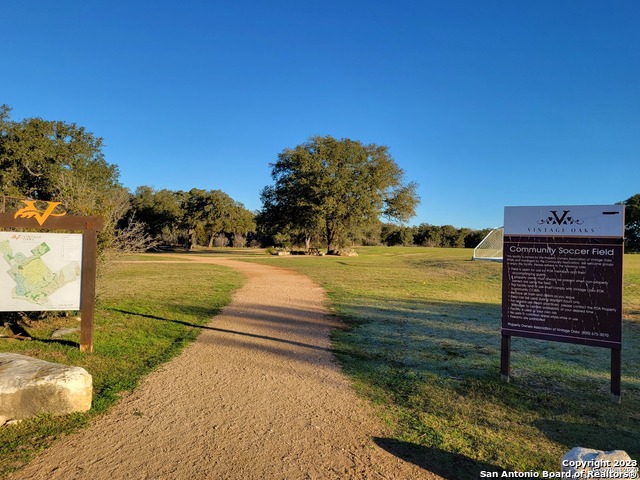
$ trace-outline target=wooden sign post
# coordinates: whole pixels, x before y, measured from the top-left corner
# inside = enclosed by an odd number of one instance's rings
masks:
[[[0,213],[0,229],[10,228],[30,230],[44,230],[81,231],[82,237],[81,297],[80,302],[81,319],[80,350],[84,352],[93,352],[93,344],[94,318],[96,283],[97,259],[97,232],[103,228],[103,220],[98,217],[71,216],[64,213],[53,213],[60,202],[47,202],[47,208],[39,211],[34,200],[21,200],[26,206],[16,212]]]

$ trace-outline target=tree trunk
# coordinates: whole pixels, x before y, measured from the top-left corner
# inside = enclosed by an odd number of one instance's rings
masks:
[[[195,229],[191,229],[188,231],[189,243],[189,250],[194,250],[196,242],[196,231]]]
[[[335,231],[330,225],[328,221],[326,225],[327,247],[327,253],[329,254],[332,250],[332,246],[335,239]]]

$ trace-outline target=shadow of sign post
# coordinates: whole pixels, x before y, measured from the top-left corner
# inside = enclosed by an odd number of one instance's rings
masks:
[[[76,270],[70,268],[56,273],[50,272],[41,257],[50,252],[50,247],[39,239],[32,243],[34,246],[28,256],[23,253],[13,253],[8,239],[0,243],[0,253],[10,268],[7,272],[15,281],[14,296],[19,300],[24,300],[23,304],[28,306],[17,311],[81,310],[80,351],[93,352],[93,342],[97,257],[97,232],[103,228],[103,220],[98,217],[73,216],[55,212],[59,202],[43,202],[48,205],[43,209],[38,209],[35,201],[22,200],[24,207],[15,212],[0,213],[0,229],[17,229],[21,231],[3,232],[10,235],[16,243],[29,236],[33,240],[41,230],[81,232],[81,238],[75,243],[72,234],[58,233],[69,249],[81,250],[81,261]],[[51,305],[41,299],[54,289],[63,287],[65,283],[75,274],[80,275],[80,291],[77,299],[60,305]],[[0,298],[0,311],[12,311],[16,299]],[[36,278],[46,278],[46,286],[31,279]],[[42,235],[57,235],[51,233]]]
[[[624,207],[620,205],[602,206],[505,207],[502,322],[501,375],[503,380],[509,381],[511,336],[516,336],[602,347],[611,349],[611,394],[614,401],[619,402],[621,398],[622,285],[624,243]]]

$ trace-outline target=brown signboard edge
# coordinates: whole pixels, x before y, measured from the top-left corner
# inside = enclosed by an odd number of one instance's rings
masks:
[[[57,217],[49,217],[42,226],[32,218],[15,218],[14,213],[0,213],[0,228],[12,228],[34,230],[62,230],[81,231],[83,236],[82,270],[81,277],[81,298],[80,302],[81,316],[80,351],[89,353],[93,352],[93,344],[96,282],[97,264],[97,232],[103,228],[103,220],[99,217],[90,217],[66,215]]]

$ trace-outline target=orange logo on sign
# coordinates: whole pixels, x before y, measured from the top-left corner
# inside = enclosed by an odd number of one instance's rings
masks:
[[[47,202],[47,208],[43,211],[39,211],[35,204],[37,202],[33,200],[21,200],[26,206],[15,213],[14,218],[35,218],[41,227],[50,216],[55,216],[57,217],[66,215],[66,212],[57,214],[52,213],[61,202]]]

